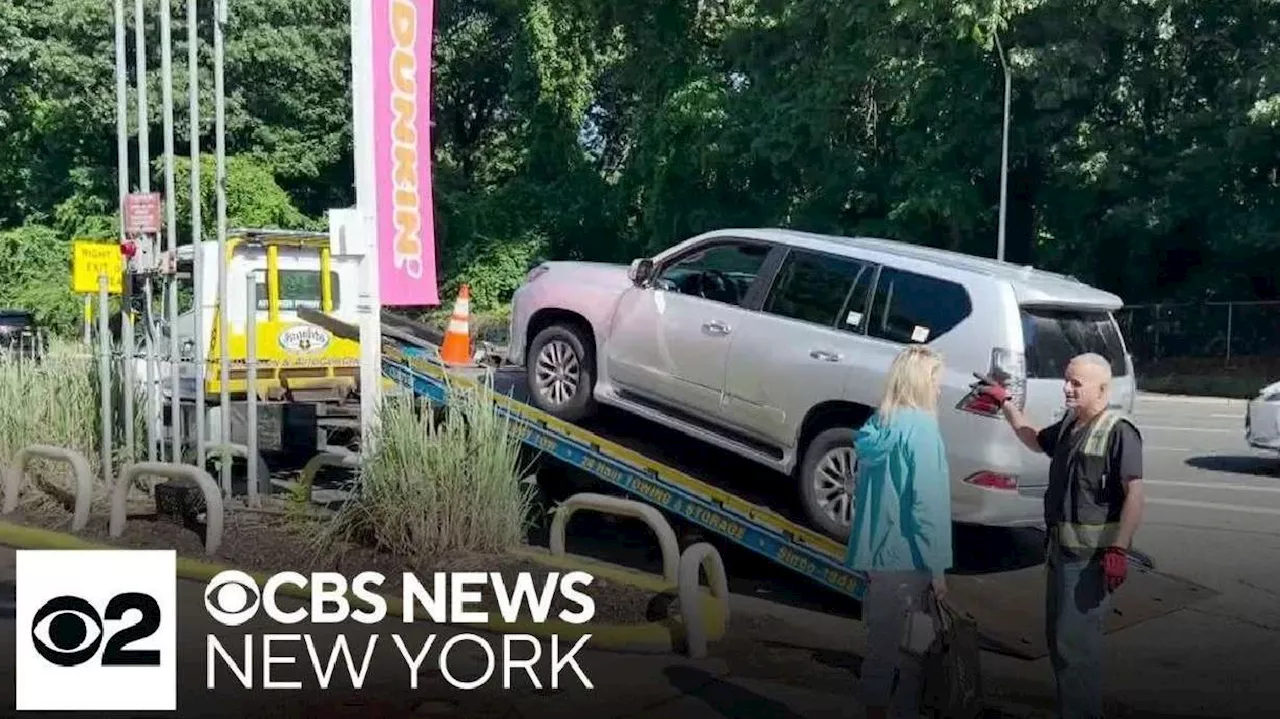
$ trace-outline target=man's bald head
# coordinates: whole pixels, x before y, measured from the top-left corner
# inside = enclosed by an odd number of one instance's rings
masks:
[[[1064,396],[1068,409],[1073,410],[1085,420],[1103,411],[1108,406],[1110,385],[1112,377],[1111,365],[1107,359],[1095,353],[1085,353],[1074,357],[1067,365],[1064,380]]]
[[[1110,381],[1112,375],[1111,364],[1106,358],[1096,353],[1085,353],[1076,356],[1071,360],[1070,364],[1074,364],[1100,374],[1104,381]]]

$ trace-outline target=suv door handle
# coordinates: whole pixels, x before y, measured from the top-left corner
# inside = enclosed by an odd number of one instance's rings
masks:
[[[842,357],[840,354],[818,349],[810,350],[809,356],[814,359],[830,362],[838,362]]]
[[[728,335],[731,331],[730,327],[719,321],[713,321],[702,324],[702,328],[707,334],[722,335]]]

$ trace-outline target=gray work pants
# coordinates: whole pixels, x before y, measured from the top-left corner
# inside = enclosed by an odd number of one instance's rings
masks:
[[[1046,629],[1056,688],[1056,716],[1062,719],[1101,719],[1105,621],[1111,609],[1111,594],[1106,589],[1103,569],[1097,558],[1076,558],[1065,553],[1051,539],[1047,554]]]
[[[868,631],[868,649],[862,663],[861,677],[863,701],[866,706],[893,707],[899,716],[918,717],[919,659],[900,650],[910,612],[919,608],[932,579],[931,573],[907,571],[903,572],[869,572],[869,582],[863,604],[863,621]],[[896,692],[894,686],[895,673],[898,679]]]

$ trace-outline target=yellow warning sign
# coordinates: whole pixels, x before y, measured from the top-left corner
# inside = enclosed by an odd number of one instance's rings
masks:
[[[124,258],[118,244],[98,241],[76,240],[73,244],[73,292],[96,294],[98,290],[99,274],[106,273],[108,280],[108,293],[117,295],[122,293]]]

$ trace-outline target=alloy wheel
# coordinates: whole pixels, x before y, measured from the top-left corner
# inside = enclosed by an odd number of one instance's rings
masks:
[[[572,400],[577,393],[580,382],[580,362],[576,352],[567,342],[557,339],[546,344],[539,353],[536,363],[536,387],[541,397],[547,402],[554,405],[562,405]]]
[[[814,497],[820,511],[830,520],[844,528],[851,525],[857,478],[857,460],[852,447],[836,447],[825,453],[815,468],[812,480],[814,491]]]

